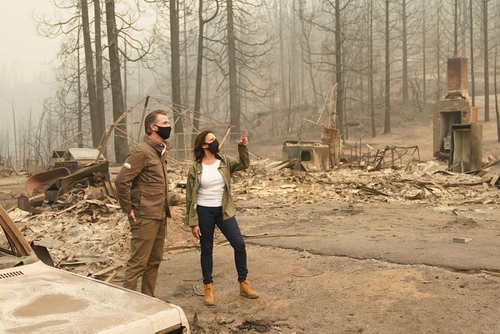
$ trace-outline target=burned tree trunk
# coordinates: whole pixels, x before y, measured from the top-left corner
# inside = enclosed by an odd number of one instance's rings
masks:
[[[90,116],[92,136],[92,143],[94,148],[98,148],[105,129],[105,125],[104,114],[99,114],[97,107],[97,102],[94,67],[90,34],[90,28],[88,8],[88,4],[87,0],[81,0],[82,18],[82,25],[84,44],[84,48],[86,68],[87,89],[88,91]]]
[[[172,91],[172,102],[174,117],[174,129],[177,141],[176,144],[178,154],[177,159],[181,160],[185,159],[184,135],[183,124],[181,114],[181,94],[180,63],[180,53],[179,30],[179,4],[178,0],[170,0],[170,24],[171,46],[171,73],[172,81],[171,79]]]
[[[118,42],[116,25],[114,0],[106,0],[106,15],[108,39],[108,47],[109,53],[112,96],[113,108],[113,117],[114,121],[118,120],[124,112],[124,106],[122,86],[121,75],[121,68],[118,53]],[[125,161],[128,153],[128,146],[126,121],[126,117],[123,118],[114,130],[114,140],[115,158],[117,163],[121,163]]]

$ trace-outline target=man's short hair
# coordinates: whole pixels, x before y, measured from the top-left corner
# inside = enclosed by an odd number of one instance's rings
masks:
[[[146,116],[144,123],[145,128],[145,132],[147,135],[151,135],[152,133],[152,131],[150,127],[151,124],[155,124],[157,120],[157,115],[161,114],[166,115],[167,115],[165,111],[163,110],[158,109],[151,112]]]

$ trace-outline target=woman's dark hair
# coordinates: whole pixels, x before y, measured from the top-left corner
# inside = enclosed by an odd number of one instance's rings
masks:
[[[204,156],[204,150],[201,146],[205,144],[205,137],[210,133],[214,134],[214,132],[210,130],[205,130],[198,134],[198,135],[195,140],[194,145],[193,151],[194,157],[196,162],[202,162],[202,160]]]

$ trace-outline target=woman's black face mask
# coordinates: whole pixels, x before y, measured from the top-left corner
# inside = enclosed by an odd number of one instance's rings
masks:
[[[217,139],[214,140],[214,141],[210,143],[206,143],[208,146],[208,151],[212,153],[213,154],[217,154],[219,151],[219,143]]]

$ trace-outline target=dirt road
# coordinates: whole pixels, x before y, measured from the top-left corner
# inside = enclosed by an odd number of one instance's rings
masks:
[[[198,251],[174,252],[167,254],[161,268],[161,280],[158,287],[158,297],[179,304],[189,314],[194,333],[405,333],[496,333],[500,331],[498,301],[500,294],[499,226],[500,210],[498,206],[481,209],[459,208],[459,218],[450,210],[444,210],[437,206],[376,204],[363,206],[362,211],[355,213],[334,210],[326,203],[322,205],[277,208],[249,213],[244,210],[238,214],[243,233],[247,236],[250,276],[251,283],[261,295],[258,300],[249,300],[239,296],[231,247],[224,243],[215,249],[215,307],[206,307],[197,292],[202,290]],[[468,243],[455,243],[452,238],[472,238]]]

